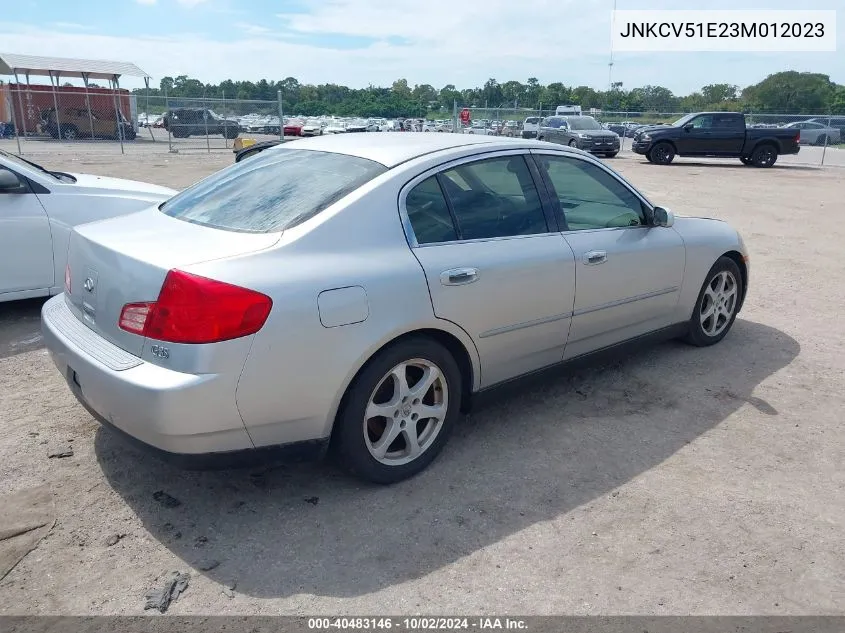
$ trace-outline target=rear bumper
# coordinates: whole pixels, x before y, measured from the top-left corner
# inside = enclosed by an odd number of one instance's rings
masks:
[[[46,346],[55,364],[75,396],[95,418],[117,428],[125,434],[160,452],[193,456],[255,449],[244,426],[235,402],[235,389],[237,378],[222,374],[186,374],[145,362],[100,337],[75,317],[65,303],[65,296],[61,294],[48,301],[42,308],[42,330]]]
[[[524,139],[536,138],[537,136],[537,131],[531,131],[523,130],[521,134]]]

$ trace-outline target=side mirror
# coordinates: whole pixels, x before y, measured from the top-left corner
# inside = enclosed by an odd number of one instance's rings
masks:
[[[670,210],[659,206],[655,208],[654,206],[652,220],[655,227],[671,227],[674,223],[674,213]]]
[[[691,123],[689,123],[685,125],[684,124],[683,128],[687,133],[693,129],[694,129],[694,125]]]
[[[21,186],[21,182],[16,174],[6,169],[0,169],[0,191],[7,191],[17,189]]]

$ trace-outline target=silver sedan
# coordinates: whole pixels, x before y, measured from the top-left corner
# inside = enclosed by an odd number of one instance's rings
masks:
[[[338,135],[285,143],[216,173],[160,205],[128,216],[75,228],[70,239],[64,293],[44,304],[44,337],[58,369],[77,398],[98,420],[164,455],[187,462],[247,455],[252,460],[267,449],[332,453],[349,471],[374,482],[392,483],[417,473],[433,460],[477,393],[512,379],[647,335],[682,336],[698,347],[717,343],[728,333],[745,299],[749,270],[747,251],[739,234],[722,220],[679,217],[651,202],[617,173],[583,151],[537,141],[465,135]]]

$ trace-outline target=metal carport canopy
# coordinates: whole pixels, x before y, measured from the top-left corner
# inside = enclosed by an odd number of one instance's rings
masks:
[[[71,77],[94,79],[111,79],[124,75],[149,79],[150,76],[133,63],[99,60],[93,60],[0,53],[0,75],[18,75],[16,74]]]

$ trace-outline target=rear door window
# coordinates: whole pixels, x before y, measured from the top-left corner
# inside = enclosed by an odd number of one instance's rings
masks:
[[[539,234],[548,232],[548,227],[538,193],[523,155],[487,159],[461,165],[443,172],[440,177],[441,184],[452,206],[460,238],[464,240]]]
[[[278,148],[271,148],[245,161],[239,162],[218,172],[178,194],[161,205],[160,210],[167,215],[190,222],[221,229],[246,232],[276,232],[294,226],[312,217],[387,170],[383,164],[358,157],[334,153]]]

